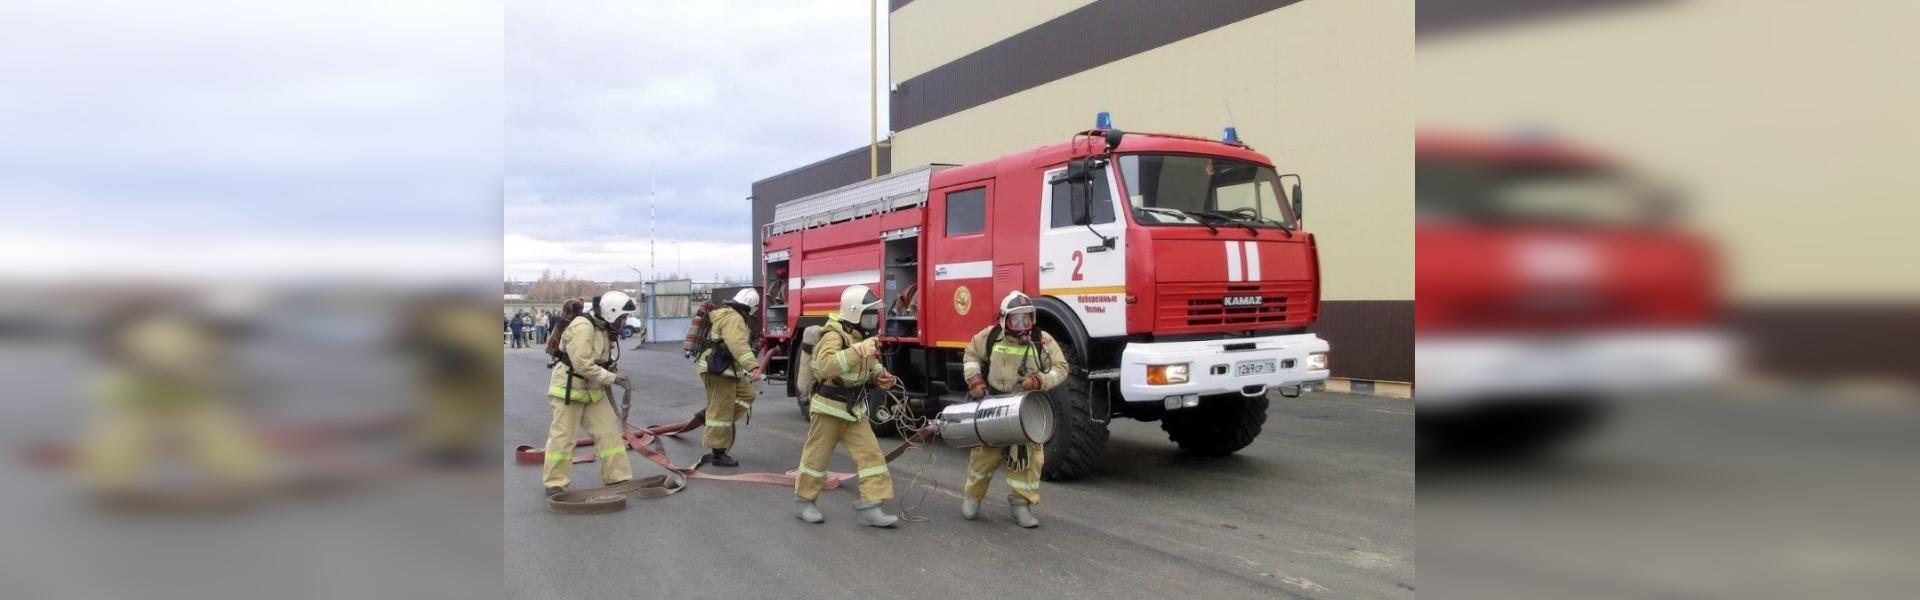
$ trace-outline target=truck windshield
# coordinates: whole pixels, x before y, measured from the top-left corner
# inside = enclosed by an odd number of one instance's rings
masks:
[[[1143,225],[1216,225],[1226,224],[1293,229],[1294,222],[1278,184],[1278,177],[1272,168],[1250,163],[1210,157],[1180,155],[1132,154],[1120,156],[1119,160],[1132,211],[1137,222]]]
[[[1654,224],[1665,216],[1661,198],[1635,180],[1612,171],[1576,166],[1538,165],[1511,166],[1421,159],[1416,168],[1416,217],[1422,221],[1591,226],[1613,227]]]

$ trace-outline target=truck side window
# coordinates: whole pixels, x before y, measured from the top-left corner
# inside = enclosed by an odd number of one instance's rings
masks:
[[[949,193],[946,197],[946,236],[954,236],[980,233],[984,230],[985,218],[986,191],[984,187]]]
[[[1090,190],[1090,205],[1093,224],[1112,223],[1115,219],[1110,189],[1106,178],[1103,173],[1095,178]],[[1052,184],[1051,197],[1051,215],[1050,224],[1051,228],[1071,227],[1074,223],[1072,208],[1070,183]]]

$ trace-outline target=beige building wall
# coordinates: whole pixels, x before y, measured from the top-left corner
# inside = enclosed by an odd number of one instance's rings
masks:
[[[1397,0],[1303,1],[978,106],[894,134],[893,164],[902,169],[931,162],[968,163],[1065,139],[1092,126],[1096,111],[1111,111],[1117,129],[1219,136],[1224,125],[1235,124],[1243,140],[1273,159],[1281,172],[1301,173],[1305,181],[1305,226],[1319,237],[1326,300],[1413,300],[1413,121],[1414,14],[1411,3]],[[899,52],[913,46],[900,37],[933,28],[962,31],[1001,22],[1000,14],[951,10],[958,2],[919,0],[893,14],[893,48]],[[956,57],[993,42],[955,34],[944,38],[965,49],[912,50],[895,56],[895,81],[936,59],[901,56]],[[994,29],[1007,36],[1021,28],[1007,26]]]
[[[1920,168],[1920,41],[1911,24],[1920,21],[1920,2],[1882,2],[1837,6],[1829,3],[1692,0],[1619,9],[1452,35],[1420,44],[1417,73],[1420,126],[1497,132],[1519,127],[1551,129],[1559,137],[1610,153],[1687,192],[1695,221],[1715,235],[1731,268],[1731,290],[1738,300],[1913,299],[1920,296],[1913,225],[1920,221]]]
[[[889,58],[891,81],[901,82],[1088,4],[1094,0],[916,0],[891,13]]]

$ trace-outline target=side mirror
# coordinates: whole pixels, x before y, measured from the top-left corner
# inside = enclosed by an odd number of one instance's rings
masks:
[[[1092,158],[1077,158],[1068,160],[1066,169],[1049,180],[1049,184],[1072,183],[1079,183],[1090,182],[1095,171],[1098,167]]]
[[[1070,184],[1070,198],[1071,214],[1074,225],[1091,225],[1089,185],[1087,181],[1075,181]]]
[[[1301,185],[1296,182],[1292,187],[1292,207],[1296,219],[1302,219],[1303,203],[1303,195]]]
[[[1279,177],[1283,181],[1288,178],[1292,178],[1294,182],[1291,187],[1291,206],[1293,213],[1294,219],[1298,221],[1303,219],[1302,213],[1303,207],[1302,179],[1300,175],[1294,174],[1286,174]]]

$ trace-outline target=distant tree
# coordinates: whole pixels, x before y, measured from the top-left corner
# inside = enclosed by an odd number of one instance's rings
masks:
[[[607,287],[594,281],[572,277],[563,270],[556,274],[550,270],[544,270],[538,278],[528,286],[527,299],[534,302],[559,302],[570,298],[594,296],[606,291]]]

